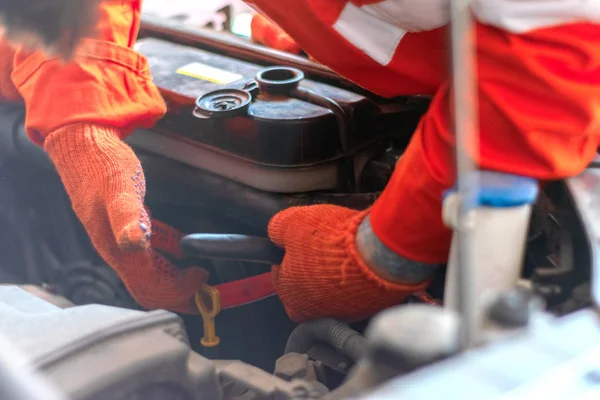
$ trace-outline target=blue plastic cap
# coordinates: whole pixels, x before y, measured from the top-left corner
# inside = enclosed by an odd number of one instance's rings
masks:
[[[473,181],[478,183],[478,193],[473,206],[483,206],[499,208],[504,208],[520,206],[528,204],[533,204],[536,200],[538,193],[538,183],[535,179],[516,175],[489,171],[477,171]],[[456,187],[444,192],[444,198],[451,194],[456,192]]]

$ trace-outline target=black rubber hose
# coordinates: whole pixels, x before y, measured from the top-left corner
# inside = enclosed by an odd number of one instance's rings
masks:
[[[337,351],[355,363],[365,354],[366,346],[366,340],[360,333],[352,329],[343,322],[330,318],[323,318],[300,324],[292,333],[289,338],[286,346],[285,353],[297,353],[302,354],[306,353],[318,342],[323,342],[330,345]]]
[[[344,154],[348,156],[350,151],[349,140],[349,127],[348,118],[343,108],[335,100],[306,89],[298,88],[291,91],[290,96],[330,110],[335,116],[338,126],[338,134],[341,148]],[[355,177],[355,170],[353,158],[346,158],[342,161],[343,169],[343,173],[345,177],[345,188],[351,192],[356,192],[357,184]]]
[[[269,238],[235,234],[192,234],[185,237],[180,241],[180,246],[184,251],[186,255],[202,258],[217,259],[235,261],[243,261],[256,263],[277,264],[281,264],[284,254],[284,250],[276,246]]]

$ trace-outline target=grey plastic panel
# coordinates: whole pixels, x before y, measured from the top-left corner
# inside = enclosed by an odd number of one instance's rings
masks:
[[[594,310],[584,310],[566,317],[539,322],[529,333],[468,352],[446,361],[393,381],[359,400],[429,400],[434,399],[457,400],[529,400],[533,399],[556,400],[583,400],[600,399],[600,319]]]
[[[72,400],[129,400],[138,398],[146,400],[164,399],[177,400],[218,400],[222,397],[221,388],[214,364],[209,360],[191,351],[183,324],[177,315],[164,311],[143,312],[98,305],[78,306],[63,309],[16,286],[0,286],[0,334],[22,354],[27,362],[35,366],[60,390]]]
[[[144,316],[144,312],[97,305],[81,306],[64,310],[35,296],[15,286],[0,287],[0,331],[6,339],[13,343],[29,360],[34,361],[46,355],[54,349],[60,348],[100,330]]]

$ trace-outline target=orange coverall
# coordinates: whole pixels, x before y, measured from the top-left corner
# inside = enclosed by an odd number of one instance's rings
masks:
[[[446,262],[452,233],[443,224],[441,216],[442,192],[455,183],[454,138],[451,125],[448,73],[448,0],[413,1],[409,0],[300,0],[285,3],[266,0],[250,0],[255,9],[281,27],[310,56],[361,86],[385,97],[410,94],[435,94],[432,103],[382,195],[369,211],[372,231],[387,247],[406,259],[433,265]],[[472,8],[476,19],[480,152],[475,158],[481,168],[550,180],[571,176],[581,172],[597,153],[600,133],[600,8],[591,2],[530,0],[475,0]],[[333,225],[351,237],[356,236],[358,221],[366,214],[344,212],[333,207],[315,206],[313,217],[291,216],[292,211],[285,211],[271,221],[270,231],[272,239],[286,248],[287,254],[279,274],[278,290],[289,313],[298,320],[327,315],[350,319],[396,303],[423,286],[389,281],[372,273],[354,253],[355,247],[339,245],[329,252],[332,240],[319,241],[317,233]],[[333,279],[324,276],[333,272],[322,265],[330,265],[335,252],[344,252],[342,271]],[[318,257],[311,250],[311,244],[327,254]],[[335,225],[336,218],[356,221]],[[343,235],[328,234],[343,241]],[[303,230],[301,221],[311,226]],[[336,293],[327,297],[322,292]]]
[[[75,60],[67,64],[40,51],[30,52],[0,41],[0,99],[26,103],[26,131],[33,141],[43,146],[57,169],[77,215],[83,224],[99,254],[117,272],[132,295],[142,306],[190,313],[197,312],[193,299],[194,295],[206,282],[207,272],[200,268],[178,270],[154,250],[175,253],[179,233],[163,224],[155,223],[150,237],[150,218],[144,206],[145,178],[139,161],[131,149],[121,140],[135,128],[152,126],[164,114],[166,107],[152,80],[146,59],[132,50],[138,33],[141,14],[141,1],[129,0],[118,1],[108,0],[100,3],[97,36],[84,40],[77,50]]]
[[[300,207],[284,211],[272,220],[268,231],[275,242],[287,249],[283,264],[273,269],[276,286],[290,316],[297,321],[323,316],[356,319],[402,301],[410,292],[426,286],[387,281],[369,269],[358,255],[353,240],[361,220],[369,213],[374,233],[390,249],[409,260],[434,264],[446,262],[451,234],[441,221],[441,193],[454,183],[453,141],[449,111],[449,86],[447,82],[447,15],[444,0],[418,1],[404,0],[297,0],[293,1],[251,0],[250,4],[281,26],[309,55],[347,78],[380,95],[436,94],[386,189],[371,210],[359,213],[333,206]],[[549,0],[481,0],[475,2],[479,81],[480,153],[476,161],[484,168],[550,180],[578,174],[597,152],[600,123],[600,11],[575,0],[566,0],[560,4]],[[107,2],[103,7],[101,38],[84,42],[75,63],[65,66],[38,53],[15,53],[11,80],[2,68],[0,94],[8,98],[23,97],[27,107],[26,131],[39,144],[57,129],[70,124],[87,123],[116,127],[123,138],[133,127],[150,125],[164,113],[164,106],[151,82],[144,59],[131,51],[139,20],[139,0],[116,5]],[[93,239],[93,228],[80,216]],[[96,248],[106,246],[102,240],[96,240]],[[1,58],[5,64],[7,52],[3,49]],[[108,257],[113,268],[118,260]],[[128,287],[134,286],[132,275]]]

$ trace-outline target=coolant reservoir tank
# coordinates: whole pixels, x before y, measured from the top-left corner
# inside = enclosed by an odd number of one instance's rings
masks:
[[[219,54],[152,38],[143,38],[136,45],[136,50],[147,57],[153,78],[168,106],[167,114],[152,131],[137,132],[127,140],[133,146],[268,192],[295,193],[339,188],[339,176],[348,176],[353,167],[349,163],[357,154],[373,153],[375,144],[380,143],[382,147],[393,136],[411,135],[419,113],[403,99],[391,101],[306,79],[301,70],[284,66],[262,66]]]

